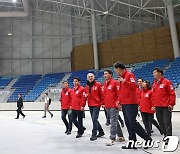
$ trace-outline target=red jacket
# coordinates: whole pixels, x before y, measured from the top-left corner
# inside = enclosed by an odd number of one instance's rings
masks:
[[[113,78],[109,79],[110,80],[104,82],[104,92],[103,90],[104,96],[104,104],[106,108],[117,108],[116,103],[118,101],[118,97],[119,83],[115,80]]]
[[[125,80],[124,84],[123,82],[120,82],[119,97],[120,104],[138,104],[137,96],[136,91],[137,87],[136,83],[136,79],[134,75],[134,73],[133,75],[130,71],[129,73],[127,70],[122,74],[122,78],[126,79]]]
[[[137,86],[136,92],[137,96],[138,104],[140,104],[141,95],[142,91],[142,89],[141,89],[138,87]]]
[[[100,107],[102,104],[103,98],[103,94],[101,86],[102,85],[98,82],[94,81],[94,83],[91,89],[91,93],[89,90],[89,85],[86,85],[85,90],[85,92],[88,96],[87,100],[88,102],[88,106],[95,106]]]
[[[140,111],[142,112],[149,113],[153,113],[151,114],[155,113],[155,111],[151,109],[153,108],[151,107],[155,107],[154,106],[152,102],[152,90],[144,89],[143,90],[141,94],[140,101]]]
[[[170,81],[167,79],[163,77],[162,77],[158,83],[156,79],[155,78],[153,85],[153,91],[152,96],[153,104],[158,107],[168,107],[170,105],[174,106],[175,105],[176,97],[174,89],[172,85],[171,81]]]
[[[69,88],[65,89],[64,87],[61,92],[61,100],[60,98],[61,104],[61,109],[70,109],[71,103],[71,91],[73,91]]]
[[[73,88],[71,94],[71,99],[72,109],[75,110],[80,110],[82,109],[80,108],[85,106],[84,91],[84,89],[80,84],[77,88]]]

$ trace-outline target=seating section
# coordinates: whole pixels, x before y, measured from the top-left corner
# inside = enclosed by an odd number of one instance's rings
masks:
[[[31,89],[26,96],[25,95],[24,101],[35,101],[47,87],[51,86],[55,86],[64,76],[64,73],[57,73],[53,74],[47,74],[41,78],[43,79]]]
[[[9,96],[8,102],[13,102],[17,100],[17,97],[18,93],[21,93],[24,99],[24,101],[34,101],[41,95],[44,90],[50,86],[54,86],[62,80],[65,74],[69,73],[71,74],[69,78],[68,77],[69,87],[72,88],[73,86],[73,81],[74,77],[79,77],[81,81],[81,85],[85,87],[87,80],[87,74],[90,72],[95,74],[95,79],[103,84],[104,80],[104,76],[103,75],[105,70],[107,69],[112,70],[114,79],[117,79],[117,75],[115,72],[113,67],[109,67],[107,68],[103,68],[97,71],[98,70],[88,70],[78,71],[63,73],[47,74],[43,76],[39,75],[24,75],[20,76],[18,80],[16,81],[12,87],[12,89],[16,89],[15,90],[10,97]],[[165,59],[146,62],[131,64],[126,65],[127,69],[131,71],[135,74],[136,78],[143,78],[144,80],[148,80],[153,83],[153,71],[155,67],[159,67],[163,69],[164,69],[164,76],[170,80],[172,81],[174,87],[177,88],[180,83],[180,57],[179,57],[174,60],[170,63],[170,59]],[[5,88],[10,82],[13,78],[11,77],[0,77],[0,88]]]
[[[41,77],[41,75],[24,75],[20,76],[18,80],[13,84],[12,89],[16,89],[15,90],[12,94],[8,99],[8,102],[13,102],[17,100],[17,96],[20,92],[21,93],[23,98],[24,98],[26,94],[27,94],[29,90],[33,88],[33,87]]]
[[[13,77],[7,77],[9,76],[5,77],[1,76],[0,79],[0,89],[3,89],[12,81]]]
[[[180,57],[179,57],[175,59],[171,64],[169,68],[165,71],[164,76],[168,79],[172,81],[170,82],[172,82],[174,87],[175,87],[179,86],[177,85],[180,84]]]
[[[162,60],[156,60],[146,64],[146,65],[143,66],[139,69],[134,68],[134,70],[132,71],[135,75],[137,79],[139,78],[143,78],[144,80],[148,80],[152,83],[154,79],[153,75],[153,71],[155,67],[158,67],[163,69],[169,65],[170,61],[169,59],[164,59]]]
[[[93,73],[94,74],[95,73],[94,70],[88,70],[90,71],[86,70],[82,70],[84,71],[77,71],[71,72],[71,75],[68,79],[69,87],[71,87],[72,89],[73,85],[73,81],[74,77],[78,77],[80,80],[82,86],[85,86],[87,81],[87,74],[89,73]]]
[[[117,74],[115,72],[113,67],[106,67],[108,68],[103,68],[99,71],[98,71],[96,76],[96,80],[102,84],[103,84],[104,80],[104,76],[103,75],[105,70],[111,70],[113,73],[113,78],[117,79]],[[131,64],[127,64],[126,67],[129,71],[136,70],[136,69],[140,69],[144,66],[150,63],[152,63],[152,61],[148,62],[146,62]]]

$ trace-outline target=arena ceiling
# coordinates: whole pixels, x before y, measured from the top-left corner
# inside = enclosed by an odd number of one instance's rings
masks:
[[[135,22],[145,23],[149,24],[153,24],[157,22],[157,18],[161,18],[161,20],[163,20],[167,18],[167,8],[166,4],[168,0],[94,0],[94,9],[96,16],[100,17],[101,19],[105,19],[106,17],[111,16],[117,19]],[[37,14],[45,12],[48,13],[55,14],[60,17],[65,16],[70,16],[65,12],[69,11],[73,12],[71,16],[75,18],[80,18],[86,20],[90,20],[92,10],[91,7],[91,1],[93,0],[0,0],[0,12],[20,12],[24,10],[24,5],[22,4],[26,1],[28,1],[31,5],[31,7]],[[180,14],[180,0],[172,0],[174,6],[174,10],[175,14]],[[149,17],[153,18],[150,20],[146,20],[146,18],[141,18],[142,16]]]

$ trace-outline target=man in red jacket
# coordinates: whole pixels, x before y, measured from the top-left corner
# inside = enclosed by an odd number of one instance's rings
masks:
[[[66,131],[64,132],[68,135],[71,134],[72,126],[71,108],[71,92],[72,90],[68,87],[68,83],[69,82],[65,81],[63,83],[63,88],[62,88],[60,100],[61,104],[61,116],[62,120],[64,123],[66,127]],[[70,121],[67,121],[66,116],[68,113],[68,120]]]
[[[141,94],[143,89],[143,79],[141,78],[140,77],[137,81],[137,86],[138,84],[137,91],[137,95],[138,103],[140,103]]]
[[[164,136],[172,136],[172,124],[171,120],[173,107],[175,104],[176,97],[174,89],[171,82],[167,79],[163,77],[163,70],[159,68],[155,68],[153,72],[153,75],[155,79],[153,85],[152,100],[156,110],[156,116],[159,123]]]
[[[87,84],[85,88],[85,97],[87,100],[91,116],[91,117],[93,124],[92,136],[91,136],[90,140],[93,141],[97,139],[97,137],[101,137],[101,136],[105,135],[103,130],[98,120],[100,108],[102,104],[103,99],[103,95],[101,85],[100,83],[95,81],[95,79],[94,74],[90,73],[88,73],[87,76]],[[97,136],[97,131],[99,131],[99,133]]]
[[[129,135],[129,140],[137,141],[136,134],[137,134],[142,138],[147,141],[149,140],[152,141],[151,137],[147,134],[143,128],[136,119],[138,111],[138,103],[136,91],[137,89],[136,80],[134,74],[131,73],[127,70],[126,69],[125,65],[124,65],[120,62],[116,62],[114,65],[115,71],[119,77],[118,78],[118,79],[120,83],[119,94],[119,98],[117,102],[117,105],[122,105],[122,109],[125,121],[125,123],[127,127]],[[137,149],[133,146],[122,146],[122,149],[133,149],[131,148]]]
[[[107,114],[109,114],[111,123],[110,132],[110,140],[105,144],[108,146],[112,146],[114,144],[115,140],[120,142],[125,141],[121,128],[118,121],[119,111],[118,106],[116,104],[117,100],[118,102],[118,97],[119,83],[115,80],[112,78],[113,72],[110,70],[105,70],[104,73],[105,82],[104,83],[104,103],[103,107],[105,107],[107,111]],[[116,133],[118,137],[116,140]]]
[[[85,105],[84,93],[84,89],[80,84],[80,79],[77,77],[75,77],[73,81],[74,87],[72,90],[71,95],[72,112],[72,122],[76,125],[78,126],[78,130],[76,138],[80,138],[83,134],[84,133],[85,127],[83,127],[83,113]]]

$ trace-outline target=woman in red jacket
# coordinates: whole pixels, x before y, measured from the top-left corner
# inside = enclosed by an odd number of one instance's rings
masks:
[[[156,126],[156,127],[160,132],[162,135],[162,132],[159,125],[155,119],[154,120],[154,115],[155,111],[154,106],[152,102],[152,96],[151,83],[149,81],[145,80],[143,83],[143,89],[141,93],[140,104],[140,109],[144,125],[147,132],[151,137],[151,128],[152,124]]]

